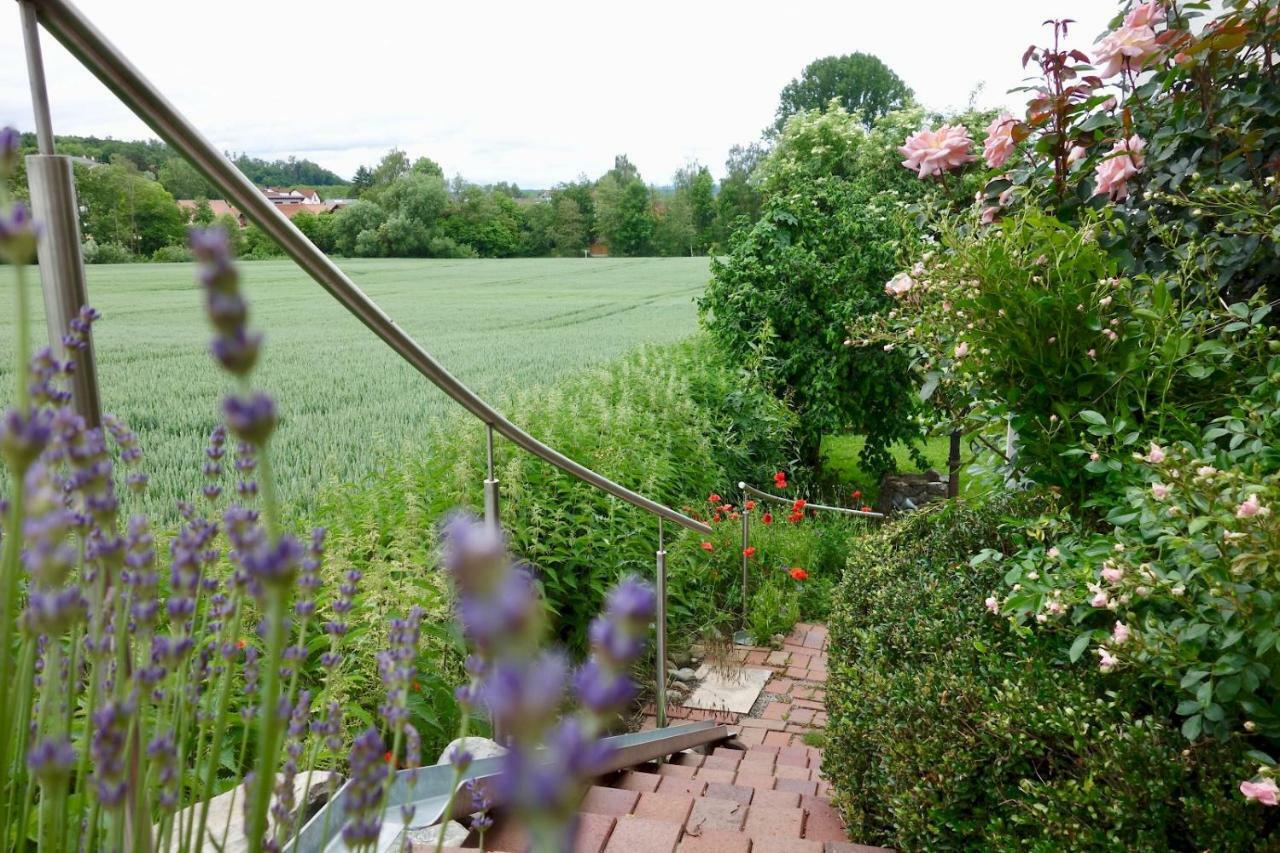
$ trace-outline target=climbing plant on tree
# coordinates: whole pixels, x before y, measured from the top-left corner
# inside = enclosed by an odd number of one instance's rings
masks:
[[[858,352],[844,346],[845,331],[853,318],[884,310],[889,303],[883,288],[915,239],[912,215],[902,195],[879,193],[880,186],[859,176],[878,173],[871,161],[896,154],[875,144],[857,118],[835,105],[827,113],[804,113],[792,119],[757,173],[767,197],[758,223],[733,235],[727,257],[712,264],[713,279],[699,305],[704,325],[722,348],[756,373],[774,393],[792,403],[800,417],[799,439],[803,463],[817,465],[822,436],[851,430],[867,434],[861,462],[870,471],[885,471],[893,465],[888,445],[917,436],[916,403],[902,356],[894,351]]]

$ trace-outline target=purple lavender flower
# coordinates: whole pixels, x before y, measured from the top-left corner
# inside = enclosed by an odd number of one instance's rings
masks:
[[[45,448],[52,436],[53,416],[48,410],[41,409],[30,411],[24,414],[16,410],[8,410],[0,420],[0,455],[12,470],[20,473],[25,471],[35,460]]]
[[[274,543],[263,541],[247,551],[239,554],[239,559],[253,581],[266,587],[283,588],[288,587],[294,581],[304,552],[302,546],[290,535],[284,534]]]
[[[223,411],[229,428],[241,440],[257,448],[264,446],[277,426],[277,420],[274,401],[267,394],[256,392],[246,396],[228,396],[223,403]]]
[[[382,805],[385,780],[390,771],[384,752],[385,746],[376,729],[371,727],[356,737],[352,745],[349,758],[350,774],[346,806],[347,823],[342,830],[342,838],[347,845],[357,848],[373,844],[377,840],[382,822]]]
[[[39,229],[25,204],[18,202],[12,205],[8,211],[0,211],[0,257],[15,265],[24,265],[29,263],[35,258],[37,238]]]
[[[43,783],[53,782],[68,779],[76,763],[76,753],[70,742],[63,736],[58,735],[43,739],[29,750],[27,756],[27,764],[33,775]]]
[[[425,612],[422,608],[414,606],[406,619],[391,619],[387,649],[378,654],[379,672],[387,692],[386,700],[378,709],[392,731],[400,731],[409,718],[407,704],[409,688],[416,673],[415,660],[421,632],[420,625]]]
[[[154,773],[159,788],[158,803],[164,811],[173,811],[177,806],[179,801],[178,780],[178,759],[176,743],[171,733],[162,733],[157,735],[147,744],[146,754]]]
[[[7,176],[12,174],[17,164],[21,143],[21,135],[16,129],[10,126],[0,127],[0,175]]]
[[[115,810],[123,805],[128,783],[126,772],[126,746],[131,720],[135,710],[132,702],[107,699],[103,705],[93,713],[91,743],[90,749],[94,772],[94,781],[98,799],[104,809]]]

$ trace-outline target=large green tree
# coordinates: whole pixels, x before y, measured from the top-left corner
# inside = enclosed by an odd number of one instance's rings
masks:
[[[726,246],[730,235],[741,224],[748,226],[759,218],[761,203],[761,194],[752,177],[754,170],[764,155],[764,148],[754,143],[747,146],[733,146],[725,163],[726,173],[720,184],[720,190],[715,199],[715,220],[712,232],[713,245]]]
[[[805,113],[790,121],[772,151],[756,171],[766,192],[760,217],[751,227],[738,229],[730,239],[728,257],[712,262],[713,277],[699,305],[703,323],[719,346],[735,361],[754,371],[763,383],[797,410],[803,462],[818,466],[822,437],[852,431],[867,435],[861,459],[867,470],[880,471],[892,467],[889,445],[917,437],[916,398],[904,358],[898,352],[856,350],[843,344],[846,330],[856,318],[886,309],[885,283],[896,273],[914,236],[913,220],[895,194],[882,194],[878,185],[860,179],[856,163],[878,161],[886,152],[869,150],[880,140],[869,135],[858,118],[838,108],[825,114]]]
[[[906,106],[912,97],[912,90],[886,65],[873,55],[856,52],[841,56],[830,56],[814,61],[804,69],[800,76],[788,83],[781,92],[774,130],[781,131],[790,115],[809,110],[825,111],[834,99],[847,111],[860,117],[869,126],[888,113]]]
[[[76,178],[81,211],[81,225],[84,236],[99,243],[114,243],[122,245],[135,254],[147,256],[165,246],[181,244],[184,238],[187,218],[170,193],[156,181],[137,171],[129,160],[117,156],[117,162],[109,165],[88,166],[76,165]]]

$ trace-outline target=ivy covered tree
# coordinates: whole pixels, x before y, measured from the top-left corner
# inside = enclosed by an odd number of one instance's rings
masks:
[[[884,289],[913,238],[914,224],[901,201],[858,179],[857,163],[888,155],[874,149],[858,118],[838,107],[825,114],[805,113],[791,120],[760,170],[766,192],[759,221],[731,236],[728,257],[712,262],[712,279],[699,305],[703,324],[725,352],[760,378],[776,395],[792,404],[800,418],[799,437],[803,464],[818,466],[823,436],[853,431],[867,436],[860,460],[866,469],[877,472],[891,469],[890,444],[910,441],[919,435],[915,417],[918,404],[905,359],[896,351],[863,352],[844,346],[845,331],[853,318],[884,311],[889,304]]]

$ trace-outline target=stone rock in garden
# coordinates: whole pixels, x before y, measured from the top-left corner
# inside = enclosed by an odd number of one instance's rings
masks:
[[[880,487],[880,496],[876,507],[877,511],[887,514],[915,510],[927,503],[947,498],[948,478],[941,476],[936,470],[930,470],[922,474],[886,474],[882,479]]]
[[[415,849],[419,848],[435,852],[439,838],[440,828],[438,824],[430,827],[411,828],[404,833]],[[466,827],[456,821],[449,821],[446,825],[444,840],[444,849],[461,848],[471,833]]]
[[[687,651],[677,651],[672,654],[671,660],[675,667],[689,667],[693,662],[693,657],[691,653]]]
[[[227,833],[224,853],[244,853],[250,849],[243,827],[245,787],[243,784],[210,799],[205,838],[195,842],[196,849],[217,849],[216,844],[221,842],[224,827]],[[294,798],[305,815],[303,823],[340,788],[344,780],[340,775],[333,772],[316,770],[309,773],[299,773],[294,780]],[[170,845],[166,847],[162,839],[157,839],[157,850],[177,850],[181,844],[176,832],[178,816],[184,825],[193,820],[198,821],[201,804],[197,803],[181,811],[175,818],[175,830]],[[283,774],[277,774],[277,785],[283,778]],[[308,802],[302,802],[305,790]]]
[[[475,760],[505,755],[508,750],[490,738],[472,736],[453,740],[443,751],[436,762],[437,765],[448,763],[449,757],[454,749],[459,746],[469,751]]]
[[[675,670],[671,676],[678,681],[689,683],[696,680],[696,672],[691,668],[686,667]]]

